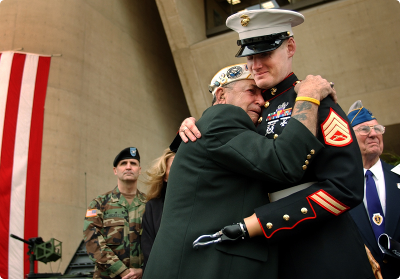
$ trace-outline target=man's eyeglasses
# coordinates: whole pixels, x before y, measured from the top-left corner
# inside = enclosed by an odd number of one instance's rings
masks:
[[[370,126],[364,125],[366,126],[361,126],[357,129],[354,131],[356,131],[361,135],[369,135],[370,131],[371,133],[371,128],[373,128],[377,134],[384,134],[385,130],[385,127],[382,125],[378,125]]]

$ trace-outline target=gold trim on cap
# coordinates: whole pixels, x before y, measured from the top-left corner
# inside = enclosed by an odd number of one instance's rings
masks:
[[[249,23],[250,21],[250,19],[248,15],[247,15],[244,14],[240,16],[241,20],[241,22],[240,22],[242,26],[246,27]]]

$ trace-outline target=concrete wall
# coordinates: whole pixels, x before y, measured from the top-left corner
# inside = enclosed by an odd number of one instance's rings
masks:
[[[400,74],[400,35],[396,27],[400,25],[400,3],[395,0],[380,1],[368,0],[340,0],[302,11],[307,21],[293,30],[298,48],[294,58],[294,71],[301,80],[308,74],[318,74],[334,82],[342,108],[346,112],[354,101],[361,99],[366,107],[372,110],[382,124],[396,130],[395,135],[399,133],[400,113],[398,106],[400,102],[400,84],[395,81]],[[223,67],[246,61],[234,57],[238,49],[236,42],[238,36],[234,31],[207,39],[206,37],[203,0],[190,0],[190,9],[186,0],[156,0],[172,51],[191,114],[196,117],[200,117],[203,110],[209,106],[212,98],[207,90],[207,86],[214,74]]]
[[[119,151],[128,146],[136,146],[140,151],[143,173],[152,160],[161,155],[163,149],[167,147],[175,135],[180,123],[189,113],[157,7],[154,1],[108,0],[5,0],[0,3],[0,51],[19,49],[27,52],[43,54],[63,54],[52,58],[45,107],[39,218],[39,235],[46,241],[53,237],[63,242],[63,259],[59,271],[64,271],[82,238],[83,220],[87,205],[93,197],[112,189],[117,183],[112,171],[112,161]],[[50,272],[50,265],[39,264],[39,272]],[[52,263],[53,272],[57,271],[58,263]],[[143,183],[139,183],[139,188],[145,191]]]

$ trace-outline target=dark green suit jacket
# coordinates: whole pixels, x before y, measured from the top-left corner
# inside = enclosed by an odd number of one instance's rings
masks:
[[[310,150],[321,151],[323,145],[297,120],[292,119],[282,134],[276,139],[269,139],[257,133],[254,125],[247,114],[241,108],[229,105],[217,105],[207,109],[197,123],[202,135],[200,139],[180,146],[171,168],[161,225],[149,258],[144,279],[173,278],[193,279],[198,278],[277,278],[277,256],[276,247],[268,245],[265,237],[258,237],[245,241],[227,242],[201,247],[196,250],[192,248],[193,241],[202,234],[214,234],[226,225],[236,223],[253,214],[256,207],[269,203],[268,194],[275,183],[295,183],[303,177],[304,172],[302,166]]]

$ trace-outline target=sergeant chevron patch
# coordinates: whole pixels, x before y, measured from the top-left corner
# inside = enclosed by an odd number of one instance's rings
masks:
[[[323,208],[329,212],[335,215],[339,215],[349,209],[349,207],[345,205],[333,197],[323,190],[320,190],[309,196],[310,200],[311,199],[318,204]]]
[[[321,128],[324,138],[325,143],[332,146],[341,147],[345,146],[349,144],[353,141],[348,123],[342,118],[331,108],[328,116],[325,121],[321,124]]]

